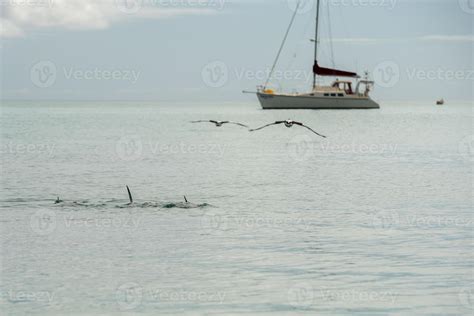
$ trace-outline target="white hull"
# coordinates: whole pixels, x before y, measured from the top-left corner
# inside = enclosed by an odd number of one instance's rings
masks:
[[[350,97],[346,95],[343,97],[327,97],[321,96],[299,95],[268,94],[259,92],[257,95],[263,109],[380,109],[379,105],[369,97],[361,96],[356,96]]]

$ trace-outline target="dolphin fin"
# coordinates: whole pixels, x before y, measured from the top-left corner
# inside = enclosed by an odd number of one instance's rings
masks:
[[[128,186],[128,185],[126,186],[129,198],[130,204],[134,203],[133,202],[133,198],[130,190]]]

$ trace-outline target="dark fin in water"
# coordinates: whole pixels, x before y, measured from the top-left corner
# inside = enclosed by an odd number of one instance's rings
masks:
[[[58,196],[57,199],[55,202],[55,204],[58,204],[62,202]]]
[[[131,192],[128,186],[126,186],[129,198],[130,204],[134,203],[133,202],[133,200]]]
[[[185,195],[184,198],[184,199],[186,203],[189,203]]]

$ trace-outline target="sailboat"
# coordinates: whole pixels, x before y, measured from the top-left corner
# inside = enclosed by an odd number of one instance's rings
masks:
[[[320,0],[317,0],[316,11],[316,22],[313,75],[314,75],[312,89],[309,93],[279,93],[267,87],[273,73],[299,8],[299,3],[297,6],[274,64],[267,81],[265,85],[257,87],[256,94],[263,109],[380,109],[379,104],[372,99],[369,95],[374,85],[374,81],[369,80],[368,72],[366,72],[364,78],[361,79],[357,73],[321,67],[318,62],[318,57],[320,13]],[[327,86],[317,84],[317,76],[326,77],[348,78],[347,80],[336,79],[331,85]],[[353,89],[353,83],[349,78],[355,79],[357,83]]]

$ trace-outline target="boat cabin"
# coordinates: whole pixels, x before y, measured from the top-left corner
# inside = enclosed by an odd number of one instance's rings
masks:
[[[333,88],[337,88],[339,90],[346,91],[344,92],[348,95],[352,95],[353,94],[352,83],[351,81],[346,81],[336,80],[332,85]]]

